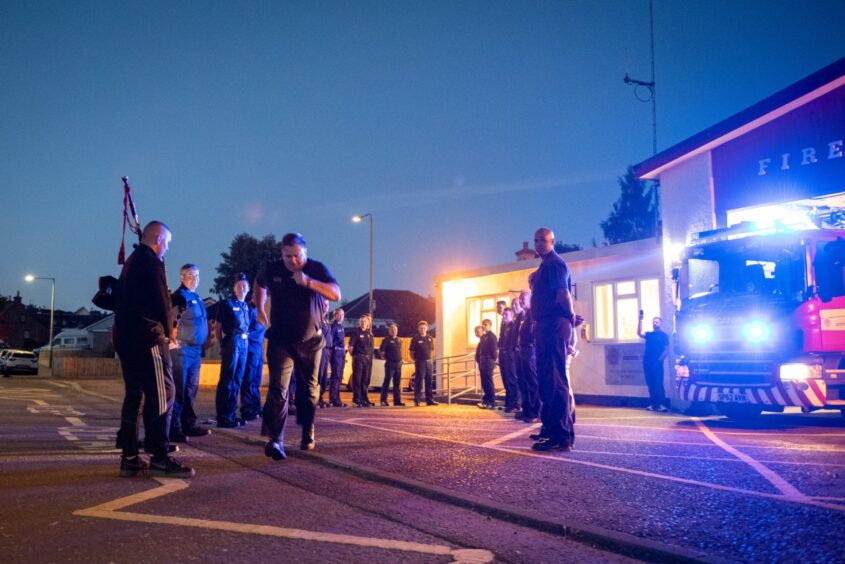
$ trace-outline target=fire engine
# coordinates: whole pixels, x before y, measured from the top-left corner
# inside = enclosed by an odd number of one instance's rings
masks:
[[[807,412],[822,408],[845,410],[845,239],[845,214],[834,209],[805,216],[810,220],[790,227],[779,222],[765,227],[748,222],[693,235],[683,253],[680,266],[672,270],[676,313],[674,344],[678,357],[675,368],[679,397],[687,401],[713,403],[728,417],[753,417],[764,411],[782,412],[786,406],[798,406]]]

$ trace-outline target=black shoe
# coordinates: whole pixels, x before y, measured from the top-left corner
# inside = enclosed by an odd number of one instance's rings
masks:
[[[217,428],[237,428],[241,425],[236,420],[221,419],[217,421]]]
[[[517,408],[505,408],[504,410],[505,414],[509,414],[514,413],[517,411]]]
[[[348,407],[346,403],[340,402],[335,402],[330,404],[332,408],[333,407],[337,407],[342,408]]]
[[[244,418],[238,417],[237,416],[234,420],[237,425],[240,426],[245,426],[247,422]]]
[[[244,421],[245,422],[250,422],[255,421],[261,418],[261,415],[258,413],[254,414],[245,415],[240,419]]]
[[[181,464],[177,459],[167,456],[160,459],[152,459],[150,462],[150,475],[155,476],[175,478],[189,478],[194,477],[195,473],[194,468]]]
[[[357,402],[353,402],[353,407],[357,407],[359,408],[364,407],[366,406],[362,403]]]
[[[419,407],[420,406],[420,402],[418,401],[414,401],[414,405],[415,407]]]
[[[549,451],[554,451],[571,452],[571,447],[568,441],[559,439],[550,438],[537,442],[531,446],[532,450],[544,452]]]
[[[313,436],[309,438],[304,438],[300,443],[300,450],[304,450],[306,451],[315,449],[316,443],[315,438],[314,440]]]
[[[481,409],[495,409],[495,406],[490,404],[487,404],[482,402],[477,404],[477,407]]]
[[[521,420],[519,419],[523,419],[526,414],[525,413],[523,410],[517,410],[514,414],[514,419]]]
[[[188,438],[186,434],[180,431],[171,431],[169,439],[171,443],[188,443]]]
[[[134,477],[139,474],[148,475],[149,469],[149,465],[142,459],[138,455],[128,458],[122,455],[121,459],[119,475],[121,477]]]
[[[286,454],[284,449],[281,443],[278,443],[271,440],[266,443],[264,451],[266,456],[271,458],[276,461],[286,460]]]
[[[184,433],[186,436],[193,437],[197,437],[206,436],[211,433],[211,429],[195,426],[185,430]]]
[[[539,441],[544,440],[549,438],[549,435],[546,433],[541,431],[540,433],[534,433],[529,435],[529,439],[533,441]]]
[[[397,406],[403,406],[401,407],[407,406],[407,404],[402,402],[397,402],[392,405]]]
[[[428,406],[434,406],[439,405],[439,402],[435,401],[436,400],[432,400],[426,402]]]
[[[174,444],[168,444],[167,450],[168,454],[180,451],[179,450],[179,447]],[[145,442],[143,448],[144,452],[150,454],[154,454],[154,450],[152,446]]]
[[[388,402],[385,400],[381,400],[380,402],[380,406],[386,407],[389,406]]]

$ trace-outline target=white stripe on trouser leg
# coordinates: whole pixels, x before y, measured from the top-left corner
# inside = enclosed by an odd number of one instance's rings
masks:
[[[160,353],[157,345],[151,349],[156,380],[156,384],[158,400],[159,415],[166,414],[166,401],[164,391],[164,380],[163,365]]]

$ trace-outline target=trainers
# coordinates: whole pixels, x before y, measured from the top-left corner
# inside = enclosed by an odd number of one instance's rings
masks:
[[[380,402],[380,406],[386,407],[389,406],[388,402],[385,400],[381,400]]]
[[[660,413],[665,413],[669,412],[669,409],[667,407],[660,405],[662,406],[658,407],[656,411]]]
[[[217,422],[217,428],[237,428],[240,426],[236,420],[220,419]]]
[[[134,477],[141,473],[144,476],[148,475],[149,465],[142,459],[138,455],[128,458],[122,455],[121,459],[119,477]]]
[[[567,441],[549,438],[538,442],[531,446],[532,450],[544,452],[547,451],[554,451],[571,452],[571,447]]]
[[[401,402],[398,402],[394,403],[394,406],[403,406],[403,407],[407,405],[406,403],[399,401]]]
[[[645,409],[649,411],[656,411],[656,409],[652,406],[650,405],[645,408]]]
[[[143,449],[145,453],[154,454],[154,448],[149,444],[145,440]],[[168,444],[167,451],[168,453],[179,452],[179,447],[174,444]]]
[[[276,461],[286,460],[286,454],[282,445],[281,444],[271,440],[266,443],[264,451],[266,456],[271,458]]]
[[[342,408],[348,407],[347,406],[347,404],[342,402],[333,402],[332,404],[331,402],[331,407]]]
[[[544,440],[549,438],[548,434],[541,431],[540,433],[534,433],[529,435],[529,439],[533,441],[539,441]]]
[[[434,406],[439,405],[439,402],[438,402],[434,400],[433,400],[425,402],[430,406]]]
[[[177,459],[167,456],[161,459],[152,459],[150,462],[150,475],[154,476],[176,478],[189,478],[194,477],[195,473],[194,468],[181,464]]]
[[[206,436],[211,433],[211,429],[195,426],[184,431],[185,436],[196,437]]]

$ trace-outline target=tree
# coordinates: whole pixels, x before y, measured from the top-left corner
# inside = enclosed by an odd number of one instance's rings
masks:
[[[554,251],[559,254],[571,252],[581,250],[582,248],[581,246],[576,244],[564,243],[561,241],[557,241],[554,245]]]
[[[222,299],[230,293],[233,285],[233,277],[236,273],[244,272],[251,285],[262,263],[280,256],[279,251],[279,245],[273,235],[267,235],[260,241],[246,232],[235,236],[229,248],[229,252],[221,253],[222,261],[216,270],[218,275],[214,280],[214,285],[210,290]]]
[[[633,167],[629,166],[626,175],[618,178],[621,194],[608,218],[600,223],[607,244],[614,244],[653,237],[657,234],[657,228],[659,217],[659,203],[658,184],[654,182],[650,183],[637,179],[633,171]]]

